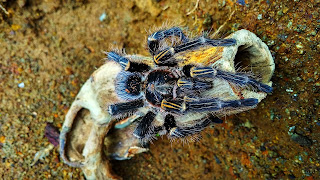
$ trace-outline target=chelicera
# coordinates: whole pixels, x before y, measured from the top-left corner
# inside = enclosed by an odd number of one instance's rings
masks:
[[[206,127],[212,123],[222,122],[215,114],[225,114],[229,111],[236,110],[242,111],[255,107],[259,99],[249,98],[228,99],[215,96],[211,92],[219,91],[220,86],[212,82],[218,79],[232,84],[236,87],[241,88],[252,88],[258,91],[268,93],[272,91],[271,87],[260,82],[246,73],[232,72],[223,71],[211,64],[206,64],[195,62],[184,64],[180,62],[179,56],[186,56],[189,52],[201,51],[201,48],[232,46],[237,43],[235,39],[212,39],[202,36],[190,39],[185,35],[181,29],[177,27],[159,31],[152,34],[148,37],[148,48],[150,53],[153,58],[154,64],[151,65],[131,56],[124,55],[115,51],[107,52],[108,60],[117,62],[123,69],[118,75],[115,87],[116,93],[123,102],[114,104],[108,106],[108,113],[115,118],[131,117],[130,121],[136,120],[140,121],[133,134],[143,142],[147,142],[153,139],[158,135],[162,135],[166,134],[171,138],[183,138],[200,132]],[[172,46],[167,45],[167,39],[177,39]]]

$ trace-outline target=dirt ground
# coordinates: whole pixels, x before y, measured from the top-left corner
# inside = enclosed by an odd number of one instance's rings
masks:
[[[128,161],[112,161],[114,172],[126,179],[308,179],[320,179],[320,61],[320,0],[314,0],[261,0],[257,1],[245,0],[243,5],[238,4],[244,1],[226,0],[213,1],[205,0],[193,0],[136,0],[130,1],[50,0],[0,0],[1,7],[0,12],[0,154],[1,159],[0,170],[0,179],[84,179],[81,170],[69,167],[60,160],[57,146],[41,160],[31,166],[36,152],[47,147],[50,143],[44,135],[45,127],[48,121],[61,128],[66,113],[80,88],[94,70],[104,63],[102,51],[109,50],[113,47],[125,48],[127,53],[147,55],[146,44],[147,31],[166,22],[170,23],[174,22],[197,33],[207,29],[214,31],[227,20],[230,14],[235,10],[234,14],[220,34],[221,38],[239,29],[246,29],[256,34],[269,46],[276,64],[276,69],[272,79],[274,91],[253,110],[227,117],[223,124],[208,128],[201,133],[203,138],[199,142],[186,145],[179,143],[171,143],[166,138],[160,139],[152,144],[149,152],[141,154]]]

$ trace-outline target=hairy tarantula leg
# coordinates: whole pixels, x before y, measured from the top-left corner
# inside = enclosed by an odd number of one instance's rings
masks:
[[[170,101],[170,102],[165,100],[164,98],[161,103],[161,108],[166,111],[179,113],[183,113],[186,109],[186,108],[185,104],[183,100],[174,100]]]
[[[124,113],[132,112],[139,108],[144,106],[144,102],[143,99],[137,99],[139,100],[135,100],[127,102],[121,103],[113,104],[108,107],[108,111],[110,115],[115,116],[113,115],[118,115]]]
[[[129,69],[130,65],[130,63],[129,59],[128,59],[124,57],[123,57],[115,52],[112,51],[107,54],[109,60],[112,60],[120,64],[123,69],[125,70]]]
[[[182,78],[177,81],[177,86],[182,89],[195,90],[206,90],[212,88],[212,83],[210,82],[201,81],[189,78]]]
[[[215,99],[209,99],[195,100],[191,99],[185,100],[173,100],[169,101],[163,100],[161,103],[161,108],[165,110],[165,111],[178,113],[193,112],[217,111],[218,111],[222,109],[230,107],[233,108],[247,107],[254,106],[258,103],[258,99],[252,98],[236,100],[227,101],[223,101],[217,98],[213,98]]]
[[[217,74],[217,70],[213,68],[209,67],[193,67],[191,68],[190,69],[190,76],[193,78],[215,78]]]
[[[209,119],[206,119],[200,123],[190,127],[175,127],[171,129],[169,133],[169,137],[174,138],[183,138],[194,134],[199,133],[203,130],[209,125],[213,122]]]
[[[188,50],[190,49],[199,47],[204,45],[219,46],[231,46],[236,44],[236,40],[234,39],[209,39],[202,36],[192,41],[190,41],[186,43],[176,46],[173,47],[175,51],[175,53],[177,53]]]
[[[154,55],[154,62],[159,65],[161,65],[172,64],[172,60],[170,58],[174,56],[175,54],[180,52],[189,50],[195,48],[205,45],[218,46],[231,46],[237,43],[235,39],[218,39],[220,40],[209,39],[202,36],[192,41],[187,42],[177,46],[169,47],[165,49]]]
[[[123,69],[124,70],[134,72],[141,72],[149,70],[151,68],[147,65],[142,63],[132,62],[129,59],[122,56],[115,52],[111,51],[112,52],[107,53],[108,59],[116,62],[120,64]]]
[[[190,70],[190,76],[196,78],[219,78],[224,79],[228,81],[232,82],[241,86],[250,85],[254,87],[263,92],[269,93],[272,92],[272,87],[269,86],[247,76],[247,75],[240,73],[232,73],[214,69],[215,68],[207,67],[192,67]]]
[[[234,82],[234,83],[239,85],[241,86],[246,85],[250,85],[254,87],[263,92],[269,93],[273,91],[272,87],[271,87],[256,80],[248,77],[247,75],[240,73],[233,74],[233,73],[223,71],[219,70],[217,70],[217,77],[220,78],[224,79],[228,81]]]
[[[156,114],[150,111],[149,111],[142,119],[141,121],[136,128],[133,133],[133,135],[140,139],[148,139],[149,136],[153,134],[154,128],[152,125],[153,120],[154,121]]]
[[[158,31],[150,35],[147,40],[148,40],[148,45],[149,51],[151,54],[152,55],[156,55],[154,54],[158,51],[160,44],[161,40],[162,40],[169,37],[174,36],[179,37],[183,44],[184,43],[185,43],[189,41],[189,40],[183,32],[179,27],[173,27],[171,28],[166,30]]]
[[[233,108],[237,108],[255,106],[257,103],[258,105],[258,99],[252,98],[236,100],[227,101],[223,101],[217,98],[213,99],[187,102],[186,105],[186,111],[189,112],[196,112],[213,111],[217,111],[222,109],[223,108],[229,108],[229,107]]]

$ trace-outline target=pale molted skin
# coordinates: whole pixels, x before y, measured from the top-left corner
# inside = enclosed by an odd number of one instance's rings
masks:
[[[81,167],[84,171],[88,179],[102,179],[106,177],[112,178],[116,178],[118,177],[110,174],[110,168],[108,162],[103,160],[104,155],[102,147],[104,146],[104,139],[115,119],[111,118],[105,109],[109,103],[115,103],[120,101],[114,91],[114,83],[118,74],[121,70],[121,67],[116,63],[109,61],[94,72],[81,89],[67,114],[61,133],[60,138],[61,149],[60,153],[62,158],[68,165],[76,167]],[[132,139],[127,146],[124,142],[120,149],[116,149],[115,153],[119,153],[125,157],[131,157],[132,155],[131,149],[134,149],[134,153],[139,153],[148,150],[139,146],[139,143],[136,138],[132,137]],[[126,137],[127,141],[131,137]],[[126,134],[124,132],[120,134]],[[66,144],[64,149],[64,144]]]
[[[119,177],[111,173],[109,161],[107,156],[114,157],[117,159],[127,159],[139,153],[149,150],[142,147],[138,140],[132,133],[137,123],[135,122],[129,126],[121,129],[112,129],[117,120],[125,118],[119,117],[115,118],[110,115],[107,110],[108,105],[116,103],[123,102],[115,92],[115,84],[116,78],[121,69],[120,65],[111,61],[107,61],[104,65],[94,72],[81,89],[71,107],[67,115],[61,131],[60,140],[61,145],[60,150],[61,156],[68,165],[76,167],[81,167],[87,179],[118,179]],[[240,30],[227,37],[235,39],[238,43],[233,46],[223,47],[218,59],[210,66],[229,72],[236,72],[235,64],[240,62],[242,64],[249,67],[254,74],[259,76],[261,82],[270,86],[272,85],[271,78],[275,67],[273,59],[267,46],[254,34],[246,30]],[[213,96],[224,97],[224,99],[235,100],[239,99],[239,95],[231,84],[221,80],[217,79],[213,83],[219,90],[215,89],[205,92],[207,96]],[[267,96],[267,93],[254,91],[248,89],[244,89],[240,91],[244,98],[256,98],[259,102]],[[194,113],[184,116],[176,116],[176,122],[182,124],[192,122],[195,118],[206,117],[207,113]],[[247,110],[248,108],[241,109],[218,113],[216,115],[232,114]],[[178,58],[182,61],[187,60],[182,52]],[[135,56],[127,56],[133,59],[140,59],[143,57]],[[151,58],[143,58],[147,60]]]

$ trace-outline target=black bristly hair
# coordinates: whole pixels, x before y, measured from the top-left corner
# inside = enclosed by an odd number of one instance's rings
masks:
[[[172,96],[173,86],[172,82],[173,84],[176,80],[176,78],[170,71],[164,70],[155,70],[148,74],[148,76],[146,80],[147,83],[145,91],[145,97],[147,101],[153,105],[158,106],[160,106],[162,100],[171,96]]]
[[[176,93],[178,97],[182,98],[185,96],[190,96],[190,94],[196,96],[200,95],[198,94],[206,90],[208,90],[212,88],[213,86],[212,82],[205,81],[203,80],[199,80],[191,78],[180,78],[177,82],[177,84]]]
[[[167,115],[166,115],[164,123],[163,127],[164,125],[165,130],[169,132],[170,130],[171,129],[177,126],[176,123],[176,122],[173,115],[169,114]]]
[[[147,65],[143,63],[139,63],[131,61],[128,58],[124,57],[117,53],[113,51],[110,51],[112,52],[107,53],[108,57],[108,59],[116,62],[120,64],[123,70],[133,72],[144,72],[150,70],[150,67]]]
[[[150,138],[154,133],[154,126],[152,126],[152,122],[153,122],[156,115],[156,114],[150,111],[142,118],[142,120],[141,121],[136,128],[133,133],[137,138],[142,139]]]
[[[166,30],[158,31],[152,34],[148,37],[148,43],[149,51],[151,55],[155,55],[158,51],[160,47],[160,42],[166,38],[174,36],[179,37],[180,40],[184,43],[188,42],[189,41],[188,39],[181,29],[178,27],[173,27],[171,28]]]
[[[122,68],[122,69],[127,70],[129,67],[129,59],[124,57],[113,51],[112,51],[108,53],[107,52],[107,56],[109,60],[112,60],[120,64]]]
[[[182,127],[177,127],[171,128],[171,129],[168,135],[170,139],[171,138],[184,138],[188,136],[191,136],[195,134],[199,133],[211,124],[215,124],[224,122],[219,118],[218,117],[214,117],[211,115],[209,115],[208,117],[203,120],[200,120],[199,118],[200,123],[196,123],[195,125]]]
[[[203,130],[209,125],[213,122],[209,119],[205,119],[200,123],[198,123],[192,126],[180,127],[176,127],[171,129],[169,133],[169,137],[172,138],[182,138],[193,135],[197,133],[199,133]]]
[[[144,106],[144,100],[142,99],[137,99],[139,100],[135,100],[122,103],[113,104],[108,107],[108,110],[109,114],[113,116],[118,115],[124,113],[128,113],[136,111],[139,107],[140,108]]]

